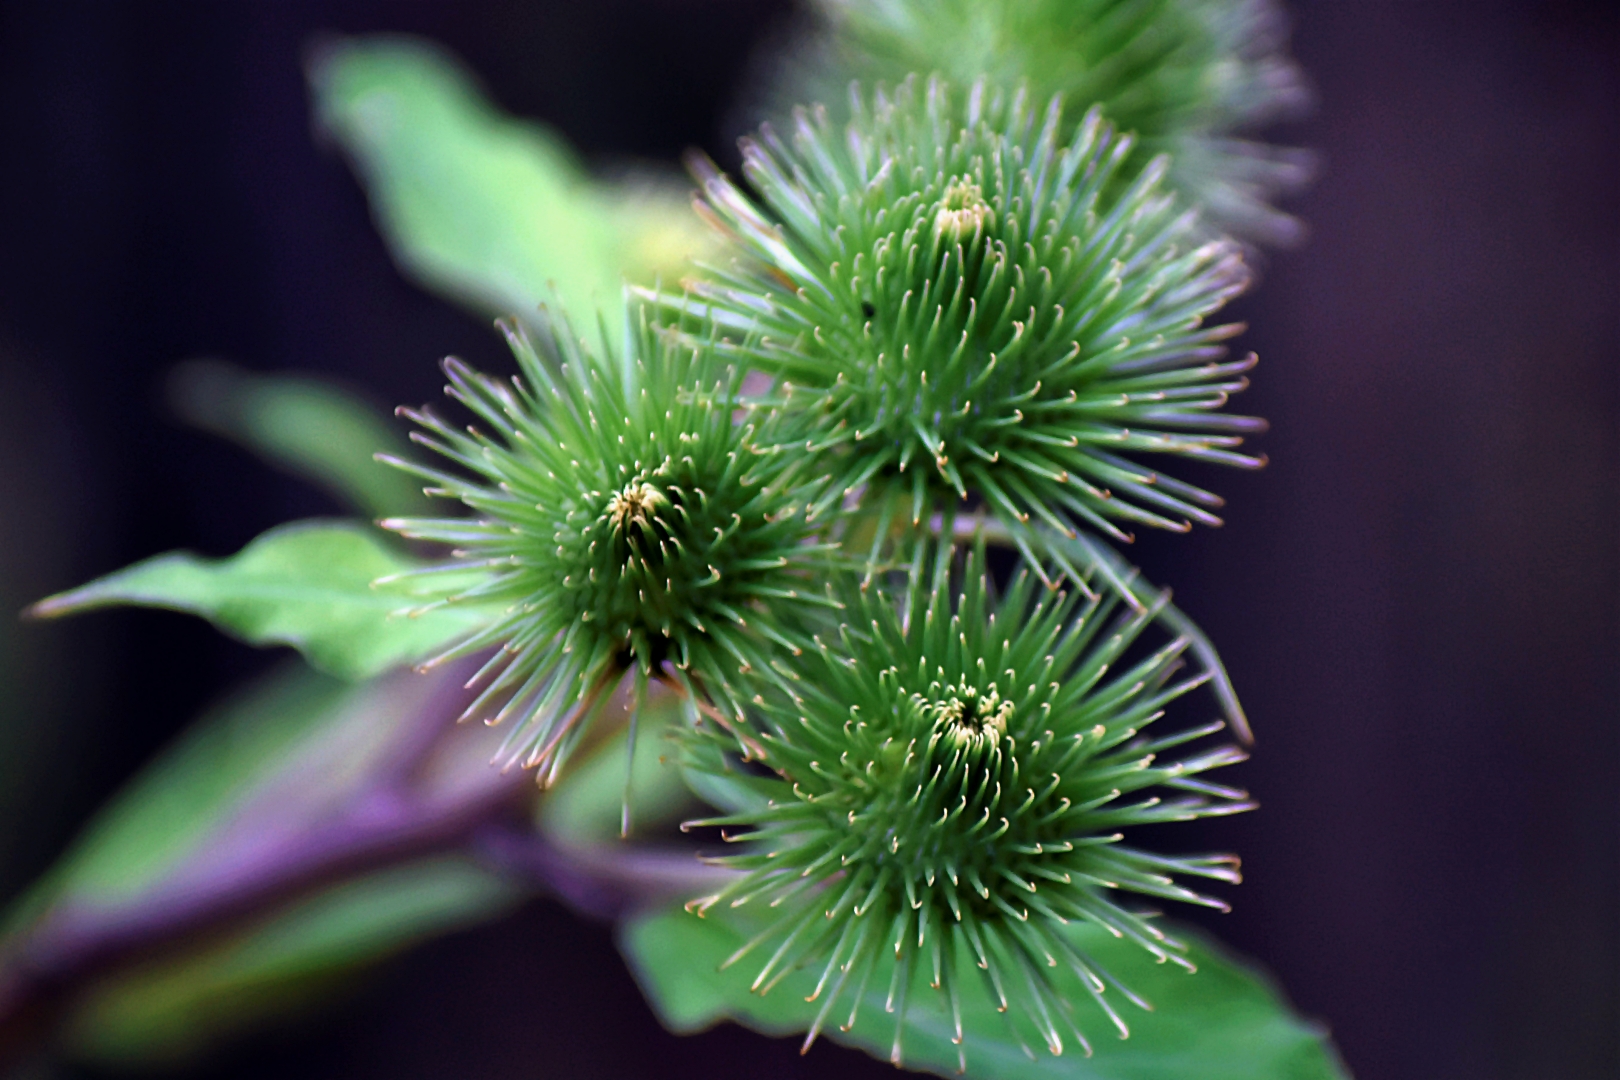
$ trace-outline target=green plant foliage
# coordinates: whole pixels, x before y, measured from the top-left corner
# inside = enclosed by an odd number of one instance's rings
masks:
[[[1270,205],[1276,196],[1302,187],[1312,171],[1310,155],[1239,137],[1276,118],[1299,112],[1309,97],[1297,67],[1286,54],[1286,20],[1273,0],[818,0],[823,34],[784,69],[788,74],[775,96],[789,105],[816,100],[841,108],[850,81],[897,83],[908,75],[937,73],[964,86],[983,76],[1008,88],[1025,82],[1040,101],[1057,94],[1074,115],[1097,105],[1120,130],[1136,134],[1149,154],[1171,154],[1170,185],[1200,206],[1218,227],[1267,243],[1289,243],[1301,234],[1299,222]],[[1146,155],[1127,165],[1127,176],[1146,163]]]
[[[802,437],[846,492],[868,488],[869,501],[916,522],[973,494],[1019,522],[1035,514],[1063,534],[1075,519],[1123,541],[1117,520],[1183,531],[1194,521],[1215,525],[1219,497],[1137,463],[1142,455],[1175,455],[1247,468],[1264,462],[1235,449],[1262,421],[1220,412],[1254,358],[1223,364],[1224,342],[1242,327],[1202,323],[1248,282],[1239,251],[1228,242],[1202,242],[1192,222],[1159,187],[1162,160],[1143,170],[1107,210],[1098,201],[1130,151],[1093,112],[1071,137],[1055,105],[1043,115],[1021,93],[1008,97],[981,83],[955,98],[941,82],[908,83],[858,109],[847,130],[836,130],[822,114],[800,115],[791,139],[744,143],[744,169],[775,221],[718,173],[705,174],[705,196],[713,217],[734,239],[739,259],[670,305],[758,335],[734,348],[739,357],[781,381],[772,400],[801,421]]]
[[[103,806],[50,871],[5,914],[0,929],[6,936],[37,932],[45,915],[75,935],[92,934],[99,923],[115,927],[158,895],[189,897],[225,883],[228,889],[241,886],[244,873],[276,870],[295,877],[303,870],[297,837],[333,831],[356,802],[364,803],[381,782],[398,802],[414,798],[420,806],[500,794],[515,785],[485,767],[495,736],[478,728],[451,728],[423,695],[439,689],[409,671],[355,685],[312,670],[294,658],[208,710]],[[361,825],[378,821],[376,805],[358,817]],[[17,943],[0,939],[0,960]],[[414,763],[400,763],[402,742]]]
[[[200,718],[182,739],[136,776],[98,815],[47,875],[7,913],[0,929],[16,933],[53,903],[68,902],[105,909],[137,899],[183,862],[197,857],[204,842],[262,782],[285,765],[310,736],[337,718],[356,691],[346,683],[311,671],[295,660]]]
[[[382,523],[408,537],[456,545],[457,558],[389,580],[407,588],[418,581],[441,596],[420,608],[422,616],[468,604],[497,604],[504,613],[443,651],[436,661],[500,646],[474,682],[485,686],[466,712],[496,723],[514,719],[504,759],[539,771],[547,784],[611,691],[633,669],[639,685],[669,669],[688,694],[715,698],[740,719],[743,706],[731,688],[741,672],[776,673],[776,651],[797,652],[807,641],[801,625],[837,603],[824,595],[813,570],[826,565],[830,544],[817,542],[823,485],[804,482],[804,459],[758,441],[736,368],[722,366],[713,349],[692,346],[641,321],[629,333],[623,354],[603,360],[566,332],[540,334],[544,359],[520,330],[505,328],[523,375],[508,382],[480,375],[454,359],[445,362],[449,395],[473,412],[481,425],[462,432],[424,409],[402,411],[424,429],[412,437],[464,468],[470,478],[403,461],[394,463],[431,481],[430,493],[458,499],[477,517],[391,519]],[[436,585],[440,574],[463,578],[476,571],[476,583],[453,592]]]
[[[1208,679],[1203,673],[1176,682],[1185,638],[1138,657],[1132,650],[1153,612],[1116,614],[1117,601],[1048,593],[1032,573],[1021,573],[999,605],[991,600],[980,557],[969,557],[959,595],[951,588],[948,551],[928,574],[916,571],[898,605],[877,587],[854,599],[836,645],[820,641],[792,695],[766,694],[755,756],[781,778],[769,783],[769,803],[693,824],[731,828],[749,850],[715,861],[746,872],[723,890],[689,904],[697,912],[758,902],[776,913],[727,963],[755,955],[757,990],[803,966],[820,969],[811,1041],[849,991],[857,1002],[881,955],[897,960],[887,1006],[897,1017],[893,1056],[898,1064],[913,970],[925,968],[948,1002],[956,1042],[964,1041],[960,1003],[964,982],[980,980],[1020,1030],[1029,1025],[1055,1056],[1070,1035],[1083,1049],[1103,1019],[1127,1034],[1126,1003],[1140,1004],[1130,988],[1070,945],[1061,928],[1084,921],[1139,946],[1155,960],[1190,967],[1185,946],[1112,897],[1115,890],[1225,909],[1176,879],[1190,877],[1237,882],[1236,859],[1230,856],[1168,857],[1125,845],[1122,829],[1250,810],[1247,793],[1209,782],[1202,774],[1245,758],[1231,745],[1168,753],[1223,728],[1222,722],[1150,738],[1144,733],[1175,699]],[[692,767],[724,772],[723,738],[695,733]],[[1051,977],[1053,967],[1069,969],[1087,988],[1097,1011],[1079,1009]]]
[[[435,654],[448,642],[489,624],[499,611],[487,604],[442,605],[419,613],[401,614],[402,607],[424,604],[423,586],[373,585],[380,578],[394,578],[420,564],[395,552],[372,530],[347,522],[299,522],[272,529],[229,558],[211,559],[183,552],[160,555],[34,604],[29,613],[39,617],[61,616],[109,606],[130,605],[162,608],[202,615],[221,629],[255,645],[291,645],[318,669],[356,680]],[[436,584],[445,590],[465,587],[466,577],[442,576]]]
[[[319,127],[345,150],[370,195],[378,223],[404,272],[425,286],[488,314],[535,320],[541,302],[557,297],[576,313],[618,304],[624,277],[646,283],[680,274],[691,256],[709,246],[708,236],[687,210],[685,186],[651,173],[612,184],[591,181],[561,136],[540,124],[512,119],[490,105],[467,72],[443,50],[427,42],[394,36],[330,40],[312,54],[308,72]],[[617,318],[583,329],[619,331]]]
[[[635,807],[637,828],[672,823],[700,806],[686,787],[671,737],[683,722],[681,704],[673,693],[652,693],[637,718],[633,754],[629,742],[631,734],[628,725],[585,759],[569,769],[563,779],[540,803],[539,827],[560,842],[571,845],[600,844],[618,840],[629,832],[628,807]]]
[[[1192,930],[1171,928],[1188,945],[1186,956],[1198,969],[1194,975],[1172,965],[1143,964],[1136,947],[1092,925],[1072,923],[1059,931],[1069,946],[1111,969],[1129,971],[1132,985],[1155,1010],[1136,1014],[1128,1040],[1108,1034],[1095,1040],[1090,1058],[1071,1050],[1060,1057],[1029,1053],[1010,1032],[993,996],[975,982],[965,981],[960,998],[967,1074],[1008,1080],[1189,1080],[1343,1080],[1347,1075],[1319,1029],[1295,1017],[1267,979],[1229,958]],[[805,1031],[821,1007],[810,1000],[817,980],[816,970],[790,970],[781,985],[764,994],[750,991],[751,974],[721,964],[758,929],[744,911],[718,910],[703,920],[674,908],[631,920],[621,929],[620,944],[663,1023],[677,1032],[696,1032],[728,1018],[773,1036]],[[903,1023],[906,1066],[945,1075],[959,1070],[959,1047],[952,1042],[954,1023],[942,996],[928,986],[929,972],[914,969]],[[852,1026],[829,1030],[829,1037],[884,1057],[892,1047],[896,1019],[886,1011],[894,961],[886,955],[860,994],[860,1009]],[[1052,974],[1066,999],[1082,1000],[1090,996],[1073,972],[1060,968]]]
[[[454,842],[431,817],[433,805],[464,809],[481,801],[509,810],[526,786],[486,769],[492,732],[450,727],[433,707],[431,682],[408,672],[353,687],[293,660],[204,715],[99,811],[65,855],[0,919],[0,983],[57,978],[70,991],[66,1041],[76,1054],[127,1063],[179,1057],[243,1028],[313,1002],[359,966],[429,935],[497,916],[529,887],[452,859],[424,858],[398,826],[413,815],[427,826],[430,851]],[[225,924],[214,921],[256,899],[250,912]],[[140,945],[120,966],[103,961]],[[371,829],[368,846],[342,845]],[[392,870],[375,871],[378,860],[395,861]]]
[[[284,1015],[309,1009],[346,984],[358,969],[381,960],[427,938],[492,919],[510,910],[525,895],[518,887],[462,859],[447,857],[420,861],[369,874],[304,896],[254,921],[187,950],[143,962],[94,984],[72,1004],[63,1039],[75,1056],[122,1067],[181,1064],[225,1038]]]
[[[593,182],[555,133],[502,115],[444,52],[407,38],[332,39],[313,51],[308,69],[319,128],[349,155],[404,272],[500,321],[520,373],[501,379],[443,361],[456,416],[403,408],[424,461],[354,398],[308,379],[256,377],[210,361],[183,366],[170,388],[181,415],[321,484],[415,546],[346,522],[300,522],[267,532],[230,558],[164,554],[34,605],[38,617],[129,604],[192,612],[252,644],[294,646],[317,669],[276,679],[207,719],[121,796],[0,927],[0,988],[23,995],[95,977],[70,1000],[69,1043],[101,1062],[176,1061],[417,938],[506,911],[533,875],[600,911],[703,890],[686,908],[632,918],[621,942],[662,1017],[679,1031],[731,1017],[770,1032],[822,1034],[927,1070],[1103,1080],[1329,1080],[1344,1076],[1321,1034],[1295,1018],[1266,982],[1143,906],[1170,900],[1224,910],[1205,882],[1238,883],[1236,856],[1157,853],[1179,822],[1251,810],[1250,796],[1207,775],[1244,759],[1249,728],[1211,643],[1110,545],[1139,525],[1181,532],[1219,522],[1220,496],[1160,470],[1190,462],[1260,467],[1244,444],[1265,422],[1225,411],[1256,359],[1230,359],[1218,312],[1250,283],[1242,239],[1287,240],[1296,225],[1269,203],[1304,174],[1298,156],[1237,138],[1302,96],[1270,0],[819,0],[824,34],[782,84],[795,97],[861,79],[742,146],[749,194],[703,161],[697,219],[665,182]],[[634,801],[654,827],[701,799],[729,845],[703,868],[654,845],[619,858]],[[1226,716],[1188,729],[1163,718],[1197,688],[1212,688]],[[677,294],[661,284],[703,250],[716,257]],[[439,671],[344,686],[406,663]],[[471,850],[513,880],[441,854]],[[534,769],[546,796],[525,787],[515,767]],[[581,337],[565,313],[598,313]]]
[[[374,460],[376,451],[402,447],[403,439],[367,401],[324,380],[298,375],[259,375],[221,361],[199,360],[180,365],[170,377],[170,400],[178,414],[192,425],[241,445],[283,470],[311,479],[348,506],[369,517],[413,512],[424,498],[410,479]]]

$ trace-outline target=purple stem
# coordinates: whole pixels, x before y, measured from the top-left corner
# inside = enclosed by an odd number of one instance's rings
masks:
[[[485,827],[474,836],[470,852],[482,862],[509,877],[530,881],[546,889],[581,914],[614,921],[649,906],[712,892],[731,878],[734,872],[701,863],[690,849],[610,843],[575,846],[544,835],[498,824]]]
[[[341,721],[270,777],[159,883],[124,900],[100,901],[68,892],[0,950],[0,1064],[29,1039],[26,1029],[45,1023],[76,987],[138,954],[261,911],[318,887],[374,868],[450,852],[466,852],[498,871],[546,889],[586,914],[612,918],[643,904],[701,890],[714,878],[690,853],[614,845],[579,847],[538,836],[522,824],[533,790],[528,773],[502,773],[485,765],[479,728],[453,725],[470,695],[461,685],[477,658],[426,677],[399,673],[373,684],[347,728]],[[381,742],[365,725],[382,722],[390,726]],[[362,736],[355,745],[343,741],[356,731]]]

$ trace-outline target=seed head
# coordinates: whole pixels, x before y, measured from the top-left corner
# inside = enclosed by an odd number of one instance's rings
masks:
[[[538,768],[549,781],[595,709],[628,670],[642,679],[668,676],[735,717],[743,710],[734,688],[745,671],[779,678],[780,657],[802,649],[819,610],[837,608],[818,578],[831,549],[819,533],[822,486],[797,479],[802,462],[757,439],[755,410],[739,397],[740,377],[709,345],[687,334],[680,344],[643,322],[628,333],[625,356],[601,358],[563,332],[541,337],[542,356],[520,328],[504,327],[522,375],[507,382],[481,375],[455,359],[446,360],[447,394],[474,413],[480,424],[460,431],[427,409],[401,411],[422,428],[412,438],[463,467],[454,475],[413,462],[391,462],[433,482],[428,493],[461,500],[475,516],[384,521],[401,535],[453,545],[453,558],[417,576],[467,582],[440,603],[504,601],[504,613],[429,663],[484,649],[496,650],[475,681],[485,686],[467,714],[516,723],[502,755],[506,764]]]
[[[1152,739],[1144,733],[1171,703],[1207,679],[1207,672],[1178,679],[1186,639],[1149,649],[1140,639],[1155,613],[1118,612],[1113,601],[1054,594],[1022,574],[995,604],[978,555],[969,559],[958,591],[951,588],[948,557],[941,555],[930,573],[916,573],[898,602],[878,586],[853,597],[835,647],[820,639],[791,695],[764,694],[762,760],[779,778],[753,784],[768,800],[702,824],[725,825],[750,851],[717,861],[747,872],[725,890],[689,905],[701,913],[724,901],[736,906],[758,903],[779,913],[729,963],[763,946],[771,950],[753,985],[766,990],[788,971],[810,964],[822,968],[816,996],[823,998],[808,1044],[847,989],[854,992],[851,1016],[879,953],[892,950],[896,963],[889,999],[897,1017],[896,1059],[912,973],[920,966],[947,998],[961,1043],[960,978],[979,978],[1019,1031],[1034,1028],[1055,1055],[1069,1033],[1085,1048],[1084,1021],[1051,985],[1045,971],[1060,964],[1078,973],[1102,1011],[1124,1033],[1114,1000],[1139,1001],[1113,974],[1102,970],[1056,929],[1071,920],[1091,921],[1141,945],[1155,959],[1188,966],[1182,946],[1118,898],[1125,892],[1225,908],[1176,878],[1239,880],[1233,856],[1169,857],[1125,845],[1122,828],[1239,812],[1252,806],[1244,792],[1207,782],[1199,774],[1244,758],[1228,744],[1184,756],[1165,752],[1222,729],[1221,722]],[[723,742],[700,732],[688,737],[695,769],[724,772]]]
[[[1185,532],[1193,521],[1217,525],[1218,496],[1146,466],[1143,457],[1175,455],[1249,468],[1263,461],[1235,449],[1264,422],[1220,411],[1255,361],[1223,362],[1224,341],[1242,328],[1203,322],[1246,285],[1248,274],[1235,244],[1204,239],[1190,214],[1159,188],[1166,162],[1147,163],[1110,203],[1103,200],[1132,154],[1095,111],[1070,130],[1056,101],[1041,115],[1022,92],[1005,94],[980,82],[958,98],[936,81],[861,100],[846,130],[836,131],[822,111],[800,112],[787,139],[767,129],[744,147],[745,171],[771,216],[710,167],[699,164],[709,214],[733,239],[738,259],[681,299],[665,298],[666,310],[696,312],[736,332],[757,328],[738,360],[778,378],[776,402],[799,426],[794,437],[824,458],[837,486],[897,519],[915,522],[972,495],[1020,522],[1034,517],[1067,534],[1080,522],[1123,541],[1130,521]]]
[[[1287,19],[1275,0],[1163,0],[1149,4],[1122,0],[816,0],[823,17],[822,33],[789,57],[775,98],[790,105],[808,101],[842,102],[851,80],[897,82],[914,72],[937,72],[963,86],[983,77],[1008,85],[1027,80],[1040,101],[1057,94],[1075,116],[1096,104],[1121,129],[1137,133],[1148,153],[1126,167],[1127,178],[1160,151],[1172,155],[1169,183],[1190,202],[1203,205],[1218,228],[1264,243],[1290,243],[1302,232],[1298,222],[1272,205],[1277,196],[1302,187],[1312,174],[1310,155],[1243,137],[1281,116],[1302,112],[1310,97],[1304,78],[1287,52]]]

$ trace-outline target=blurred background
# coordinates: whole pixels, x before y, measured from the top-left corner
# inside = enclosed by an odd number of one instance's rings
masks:
[[[1259,735],[1244,777],[1262,812],[1201,825],[1207,845],[1242,852],[1246,874],[1233,914],[1203,923],[1274,973],[1300,1011],[1327,1021],[1349,1066],[1362,1079],[1606,1078],[1620,1074],[1620,454],[1620,20],[1610,2],[1297,2],[1293,50],[1319,95],[1314,113],[1271,134],[1323,154],[1320,180],[1286,205],[1312,227],[1305,247],[1268,256],[1259,288],[1236,305],[1262,362],[1243,410],[1272,418],[1267,471],[1217,478],[1230,506],[1224,530],[1141,540],[1134,554],[1219,645]],[[301,57],[315,33],[390,30],[428,35],[464,58],[504,109],[554,124],[604,172],[700,146],[729,167],[738,105],[762,48],[789,32],[787,0],[158,3],[5,0],[0,13],[0,613],[172,547],[225,555],[277,522],[340,511],[316,489],[172,418],[163,387],[176,361],[223,355],[253,370],[321,373],[386,407],[435,399],[441,355],[504,371],[505,349],[486,323],[412,286],[395,269],[348,165],[313,136]],[[682,1040],[661,1031],[615,951],[610,929],[538,900],[499,922],[439,939],[385,964],[334,1006],[159,1075],[213,1077],[891,1076],[891,1068],[824,1042],[809,1055],[730,1026]],[[127,610],[48,626],[0,617],[0,902],[44,870],[96,808],[213,698],[277,661],[179,615]],[[110,1077],[93,1066],[35,1064],[29,1076]]]

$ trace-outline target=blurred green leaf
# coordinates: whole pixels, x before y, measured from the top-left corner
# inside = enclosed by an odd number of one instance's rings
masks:
[[[189,1058],[220,1038],[309,1005],[355,967],[377,961],[423,939],[502,915],[522,898],[523,891],[462,859],[438,858],[390,868],[308,895],[257,921],[180,954],[146,962],[101,981],[76,1000],[66,1024],[67,1045],[80,1056],[122,1065],[170,1063]]]
[[[419,661],[483,623],[493,613],[476,605],[445,607],[410,616],[395,614],[425,601],[421,594],[398,582],[374,588],[376,579],[410,570],[418,564],[392,551],[374,530],[343,522],[299,522],[271,529],[229,558],[211,559],[180,551],[158,556],[37,603],[29,613],[46,618],[115,605],[161,607],[200,615],[254,645],[286,644],[296,648],[317,668],[344,678],[365,678],[401,664]],[[467,584],[460,575],[445,574],[445,589]]]
[[[541,826],[548,832],[572,844],[619,841],[625,793],[628,731],[627,726],[605,741],[589,758],[570,767],[557,787],[541,803]],[[650,697],[638,720],[630,798],[634,829],[647,829],[672,820],[698,805],[685,786],[670,736],[672,726],[680,723],[679,700],[665,691]]]
[[[395,827],[415,813],[429,830],[423,837],[435,852],[446,842],[433,823],[486,807],[504,819],[533,787],[487,766],[497,733],[481,725],[452,725],[464,673],[451,668],[426,678],[405,671],[355,687],[293,661],[208,713],[99,811],[83,835],[0,923],[0,980],[40,978],[73,996],[67,1022],[69,1038],[86,1056],[128,1062],[184,1057],[210,1040],[309,1003],[356,967],[425,936],[499,914],[525,891],[467,864],[399,852],[407,837]],[[353,859],[399,859],[394,869],[313,890],[295,883],[329,880]],[[99,951],[110,945],[113,959],[135,954],[107,973]],[[342,846],[371,828],[373,847]],[[254,914],[219,925],[247,904]]]
[[[1095,927],[1072,925],[1068,931],[1076,945],[1156,1007],[1151,1014],[1121,1003],[1132,1034],[1123,1041],[1072,975],[1056,977],[1095,1050],[1089,1059],[1071,1045],[1060,1058],[1041,1051],[1031,1060],[1009,1034],[1006,1021],[976,978],[961,981],[967,1074],[1012,1080],[1061,1077],[1080,1080],[1339,1080],[1347,1076],[1321,1030],[1295,1017],[1266,979],[1229,958],[1183,927],[1176,934],[1191,941],[1196,974],[1152,963],[1139,947]],[[668,1028],[684,1034],[730,1018],[770,1035],[806,1032],[821,1004],[806,1002],[820,974],[811,967],[796,972],[765,996],[748,991],[760,961],[744,961],[722,971],[719,965],[757,931],[741,912],[717,908],[701,919],[678,908],[631,920],[623,928],[620,942],[648,997]],[[948,1007],[941,992],[928,987],[925,965],[918,965],[904,1032],[905,1065],[953,1075],[959,1066]],[[881,960],[866,986],[857,1022],[849,1033],[838,1030],[850,1007],[844,1003],[828,1021],[823,1035],[887,1058],[894,1039],[894,1016],[884,1010],[893,963]],[[957,970],[972,971],[971,960],[964,956]]]
[[[294,660],[202,716],[178,742],[142,771],[99,812],[85,832],[7,920],[6,929],[16,930],[52,903],[70,895],[105,907],[139,895],[191,854],[265,778],[279,769],[290,753],[339,713],[356,692],[348,683],[314,672]]]
[[[682,771],[686,785],[698,798],[728,814],[760,811],[766,807],[775,792],[772,782],[776,777],[753,775],[744,770],[739,760],[726,757],[714,743],[701,743],[686,748],[686,753],[691,756],[682,761]]]
[[[679,277],[691,256],[710,249],[710,234],[687,205],[686,185],[653,175],[614,184],[592,182],[562,137],[543,125],[509,118],[489,102],[459,62],[429,42],[395,36],[329,40],[314,51],[307,69],[318,125],[345,150],[370,195],[378,224],[403,271],[424,286],[484,313],[534,319],[539,305],[556,297],[584,335],[596,337],[595,311],[601,310],[611,337],[619,332],[622,280],[646,284]]]
[[[427,501],[415,479],[374,459],[376,452],[407,453],[407,442],[368,401],[320,379],[294,375],[259,375],[220,361],[196,360],[177,366],[169,381],[170,400],[177,413],[192,425],[241,445],[283,470],[311,479],[352,508],[369,517],[419,512]]]

